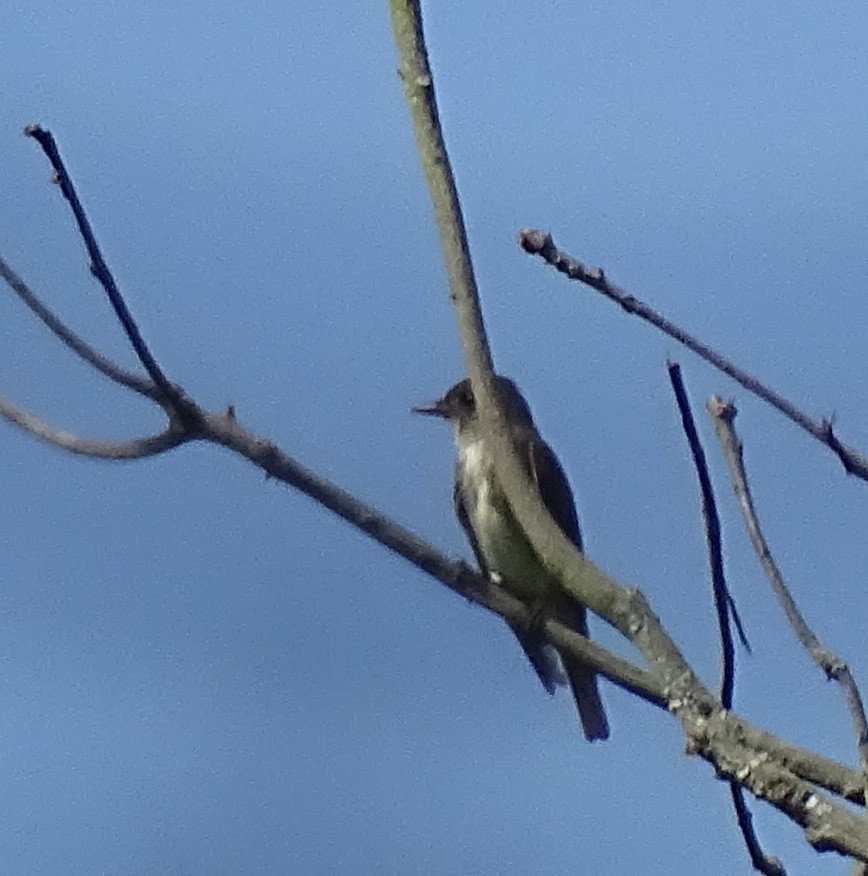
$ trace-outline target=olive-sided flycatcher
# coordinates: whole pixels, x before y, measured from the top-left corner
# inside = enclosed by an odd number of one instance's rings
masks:
[[[493,457],[486,446],[469,378],[452,386],[440,400],[414,408],[416,412],[437,416],[447,421],[454,429],[457,452],[453,496],[456,515],[468,538],[482,572],[529,605],[550,611],[552,616],[584,635],[588,635],[586,610],[546,571],[512,512],[496,475]],[[577,548],[582,550],[580,529],[572,491],[557,457],[537,432],[527,402],[511,379],[497,376],[495,386],[521,462],[552,517]],[[607,739],[609,730],[594,671],[584,663],[566,657],[563,666],[577,705],[584,736],[589,740]],[[526,654],[547,691],[551,694],[564,680],[555,650],[532,631],[513,628]]]

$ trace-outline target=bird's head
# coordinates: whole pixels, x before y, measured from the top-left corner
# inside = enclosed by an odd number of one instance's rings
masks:
[[[468,377],[451,386],[444,395],[435,401],[414,407],[414,412],[442,418],[456,429],[477,423],[477,411],[472,386]],[[507,419],[515,424],[532,424],[532,417],[527,403],[515,384],[511,379],[501,376],[495,376],[495,388]]]

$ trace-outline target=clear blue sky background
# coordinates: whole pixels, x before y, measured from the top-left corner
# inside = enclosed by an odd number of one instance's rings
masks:
[[[605,685],[614,735],[604,746],[582,744],[568,696],[546,697],[504,626],[239,459],[204,445],[132,465],[72,459],[0,423],[0,872],[11,874],[495,874],[750,873],[723,786],[704,763],[686,757],[673,719]],[[639,585],[707,683],[717,679],[717,653],[695,482],[665,374],[666,357],[681,359],[720,491],[729,577],[756,652],[739,660],[738,708],[749,718],[797,742],[853,763],[853,738],[840,698],[794,645],[744,539],[702,406],[708,394],[735,395],[756,497],[781,566],[817,632],[866,679],[866,484],[848,481],[828,452],[678,346],[520,252],[513,241],[520,226],[544,226],[569,250],[727,352],[816,415],[835,414],[843,438],[868,449],[865,359],[868,182],[864,3],[507,3],[433,3],[427,18],[430,48],[497,364],[521,383],[576,487],[589,554],[622,582]],[[159,360],[200,402],[215,408],[234,403],[241,421],[455,555],[468,555],[450,508],[451,442],[446,429],[408,414],[463,373],[438,248],[395,66],[386,3],[13,3],[4,5],[0,143],[1,251],[71,324],[108,353],[133,366],[39,151],[19,130],[37,120],[55,131],[118,279]],[[60,425],[97,437],[130,437],[160,428],[156,411],[83,368],[9,295],[0,297],[0,392]],[[789,822],[757,803],[759,836],[796,873],[845,873],[841,859],[815,857]],[[597,622],[600,640],[624,647]]]

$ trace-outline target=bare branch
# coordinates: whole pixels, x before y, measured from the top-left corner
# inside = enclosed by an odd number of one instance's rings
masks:
[[[802,828],[806,841],[819,852],[835,851],[868,862],[868,829],[864,817],[837,803],[807,782],[800,780],[785,761],[774,755],[774,742],[761,731],[761,737],[752,738],[753,732],[732,713],[721,711],[689,730],[688,749],[713,763],[719,777],[738,783],[782,812]],[[758,743],[752,754],[752,742]]]
[[[246,430],[238,423],[233,408],[213,414],[199,408],[200,438],[223,446],[242,456],[273,478],[301,491],[366,534],[441,582],[454,592],[474,603],[489,609],[511,623],[525,629],[532,620],[532,614],[524,604],[461,561],[451,560],[418,536],[372,506],[365,503],[336,484],[318,475],[285,453],[273,443]],[[547,638],[559,649],[570,653],[592,666],[616,684],[659,707],[667,707],[660,682],[651,674],[556,621],[548,620],[544,628]]]
[[[724,573],[720,523],[714,494],[704,452],[692,414],[679,364],[669,360],[667,368],[700,486],[702,512],[713,595],[721,647],[720,699],[725,709],[732,709],[735,674],[734,647],[729,621],[731,612],[738,628],[743,644],[747,644],[733,600],[727,586]],[[738,825],[753,865],[760,872],[782,876],[784,870],[778,859],[765,856],[753,827],[753,822],[741,788],[736,781],[730,780],[730,792]]]
[[[847,664],[822,645],[805,620],[785,583],[760,526],[744,466],[743,446],[736,433],[734,423],[737,412],[734,403],[712,396],[707,405],[730,475],[733,487],[749,537],[772,589],[800,643],[807,651],[812,659],[824,672],[827,678],[836,680],[841,686],[856,734],[857,747],[863,770],[868,774],[868,724],[861,695]]]
[[[765,853],[760,845],[754,829],[752,816],[745,800],[743,789],[735,781],[728,783],[738,826],[747,847],[752,866],[765,876],[786,876],[786,871],[781,861],[775,856],[770,856]]]
[[[429,190],[442,249],[451,298],[457,317],[460,337],[471,380],[475,390],[482,385],[484,391],[479,394],[486,404],[493,405],[494,393],[491,377],[493,370],[462,213],[450,161],[440,125],[433,79],[425,44],[419,3],[414,0],[390,0],[390,10],[395,42],[399,55],[399,70],[416,137],[416,143],[424,177]]]
[[[550,545],[542,540],[559,544],[563,563],[573,566],[582,559],[576,548],[555,523],[530,483],[528,474],[522,466],[495,389],[492,359],[488,345],[461,207],[439,119],[434,84],[424,37],[419,0],[389,0],[394,37],[399,57],[399,71],[415,133],[417,149],[432,203],[461,344],[487,446],[492,449],[499,480],[505,490],[509,503],[539,556],[547,562],[551,554]],[[576,598],[604,617],[611,619],[611,607],[618,595],[611,590],[605,598],[600,595],[601,577],[594,585],[592,594],[586,575],[582,580]],[[552,571],[562,580],[562,569],[553,567]]]
[[[123,368],[102,355],[64,324],[59,318],[29,287],[14,271],[2,257],[0,257],[0,274],[14,292],[39,319],[68,347],[86,362],[113,381],[155,401],[159,401],[161,394],[153,382]]]
[[[139,459],[157,455],[180,445],[193,437],[170,426],[164,431],[155,435],[124,441],[106,441],[86,438],[57,428],[33,415],[4,398],[0,397],[0,416],[42,441],[60,449],[76,454],[109,460],[126,460]]]
[[[866,801],[865,783],[862,772],[774,736],[764,730],[748,723],[733,713],[728,713],[735,723],[727,726],[727,731],[746,754],[748,764],[757,760],[774,762],[799,778],[830,791],[848,801],[864,806]]]
[[[145,369],[162,394],[164,402],[171,403],[179,413],[185,409],[185,402],[163,373],[147,346],[130,312],[104,259],[88,219],[51,133],[38,125],[28,125],[24,133],[38,142],[51,163],[63,195],[70,205],[80,233],[91,261],[90,268],[92,274],[102,286],[131,344]]]
[[[695,425],[678,363],[668,361],[667,368],[685,433],[699,481],[701,497],[701,504],[709,563],[713,597],[717,619],[721,648],[721,664],[720,697],[724,708],[731,709],[733,704],[734,672],[734,648],[730,625],[729,608],[731,604],[724,573],[719,516],[704,453]]]
[[[814,420],[791,402],[719,353],[661,315],[648,305],[607,280],[601,268],[592,269],[558,249],[549,234],[533,229],[524,229],[519,232],[518,243],[525,251],[539,256],[561,273],[594,289],[621,306],[624,310],[645,320],[698,355],[765,401],[835,453],[847,472],[868,482],[868,459],[855,449],[840,442],[834,433],[832,421],[827,418]]]
[[[844,765],[791,744],[745,722],[732,713],[715,708],[713,701],[678,699],[695,695],[688,680],[667,689],[656,676],[635,666],[570,629],[547,619],[543,633],[558,649],[576,656],[623,688],[658,706],[666,705],[681,715],[693,751],[708,760],[723,775],[725,763],[740,774],[746,786],[758,796],[766,796],[763,786],[755,781],[750,767],[758,761],[771,763],[784,775],[790,775],[819,785],[848,800],[863,803],[865,790],[859,774]],[[267,474],[297,488],[440,581],[459,594],[513,622],[526,625],[530,620],[528,608],[461,562],[452,561],[394,521],[296,462],[267,440],[244,430],[237,422],[233,408],[214,414],[196,407],[196,430],[186,430],[182,423],[152,441],[164,443],[164,449],[195,438],[215,443],[243,456]],[[637,590],[623,590],[627,604],[618,608],[635,623],[634,637],[640,642],[657,637],[652,624],[650,633],[644,630],[645,618],[654,617],[642,596]],[[854,840],[832,835],[831,841],[841,848]],[[718,749],[717,740],[725,741],[725,748]],[[104,457],[108,444],[98,448]],[[119,453],[115,458],[133,458]],[[67,446],[63,439],[54,445]]]

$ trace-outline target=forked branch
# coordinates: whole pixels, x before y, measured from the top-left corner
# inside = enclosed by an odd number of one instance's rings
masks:
[[[774,594],[782,608],[797,639],[828,679],[837,681],[841,687],[853,724],[862,769],[868,778],[868,724],[861,695],[847,664],[823,645],[807,623],[784,580],[761,528],[744,466],[743,446],[735,430],[736,407],[733,403],[715,396],[708,401],[707,405],[730,475],[733,488],[749,538]]]

